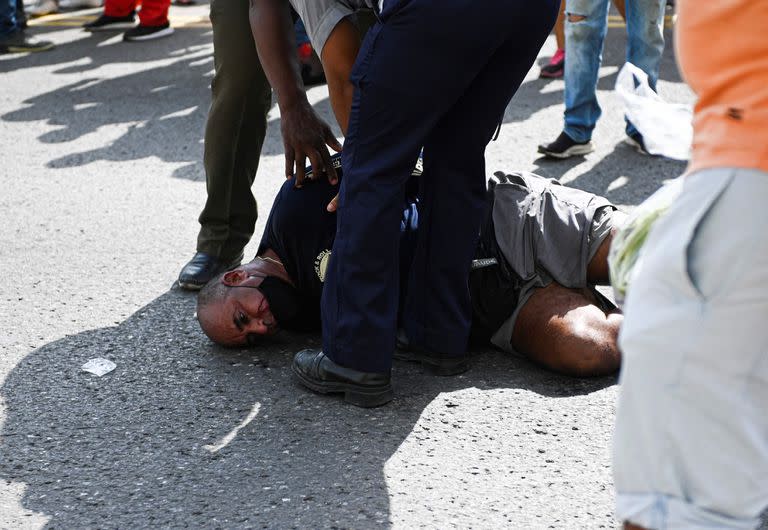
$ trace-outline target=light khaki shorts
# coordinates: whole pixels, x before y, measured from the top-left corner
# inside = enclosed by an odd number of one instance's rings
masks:
[[[710,169],[687,176],[681,196],[650,233],[625,305],[625,317],[620,336],[623,361],[614,445],[614,469],[618,517],[648,528],[745,529],[758,527],[760,514],[768,505],[768,205],[768,173],[744,169]]]

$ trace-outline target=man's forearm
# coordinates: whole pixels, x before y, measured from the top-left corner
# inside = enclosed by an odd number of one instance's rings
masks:
[[[321,57],[329,90],[330,99],[333,110],[343,134],[346,136],[347,129],[354,93],[354,87],[350,79],[352,69],[360,48],[360,36],[357,27],[348,19],[342,19],[330,34],[321,52]]]
[[[289,8],[287,0],[250,0],[249,19],[261,64],[273,89],[276,93],[281,113],[281,127],[286,159],[285,174],[288,179],[295,173],[295,185],[301,187],[305,177],[304,166],[308,157],[317,175],[326,174],[331,183],[336,183],[338,179],[326,146],[338,151],[342,148],[329,127],[317,114],[307,100],[301,78]],[[251,65],[241,65],[243,69]]]
[[[300,67],[295,48],[294,36],[288,0],[250,0],[249,18],[251,27],[261,64],[272,87],[276,93],[281,110],[297,103],[306,102],[306,97],[300,71]],[[249,65],[242,65],[244,69]]]

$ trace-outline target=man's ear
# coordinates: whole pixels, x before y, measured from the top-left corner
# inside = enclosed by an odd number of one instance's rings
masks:
[[[241,284],[249,278],[249,273],[242,269],[238,268],[225,273],[222,279],[222,284],[229,286],[236,286]]]

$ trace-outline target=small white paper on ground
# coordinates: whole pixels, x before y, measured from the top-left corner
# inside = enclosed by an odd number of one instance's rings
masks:
[[[82,366],[82,370],[96,375],[100,377],[110,372],[116,368],[116,364],[108,359],[100,358],[91,359]]]

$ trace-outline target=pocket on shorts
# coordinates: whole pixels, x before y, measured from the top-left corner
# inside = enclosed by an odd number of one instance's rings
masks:
[[[681,337],[687,337],[685,364],[679,392],[692,402],[705,393],[717,394],[716,386],[727,388],[727,396],[741,395],[749,387],[756,389],[768,383],[768,328],[765,324],[765,317],[768,313],[768,291],[765,280],[766,247],[760,245],[761,223],[755,223],[760,217],[750,215],[751,208],[761,203],[757,199],[744,202],[744,196],[750,196],[736,170],[713,169],[692,175],[686,185],[693,195],[691,223],[687,230],[683,252],[685,277],[698,302],[689,315],[694,326],[681,329]],[[763,195],[756,189],[756,197]],[[748,234],[758,236],[753,240]]]
[[[768,403],[768,349],[764,349],[758,356],[756,363],[749,372],[749,380],[748,385],[750,389],[753,389],[757,396],[758,392],[763,397],[756,401],[763,403]],[[764,348],[768,348],[768,345],[764,345]]]
[[[658,383],[668,387],[680,385],[687,363],[686,358],[690,351],[705,347],[699,339],[706,324],[702,317],[704,313],[704,296],[692,279],[689,270],[688,250],[699,228],[731,180],[713,175],[712,179],[686,183],[686,187],[664,216],[655,223],[648,236],[625,303],[625,318],[620,335],[620,344],[629,365],[634,364],[652,374],[657,374],[659,365],[666,368],[656,376]]]
[[[694,295],[703,302],[707,297],[708,293],[704,293],[692,273],[692,246],[703,225],[730,183],[733,177],[731,172],[724,172],[717,174],[707,172],[703,174],[695,174],[690,176],[684,185],[683,194],[687,193],[686,188],[706,186],[705,190],[697,190],[693,201],[689,201],[692,208],[690,219],[681,234],[685,243],[682,248],[683,254],[680,261],[683,263],[682,276]]]

